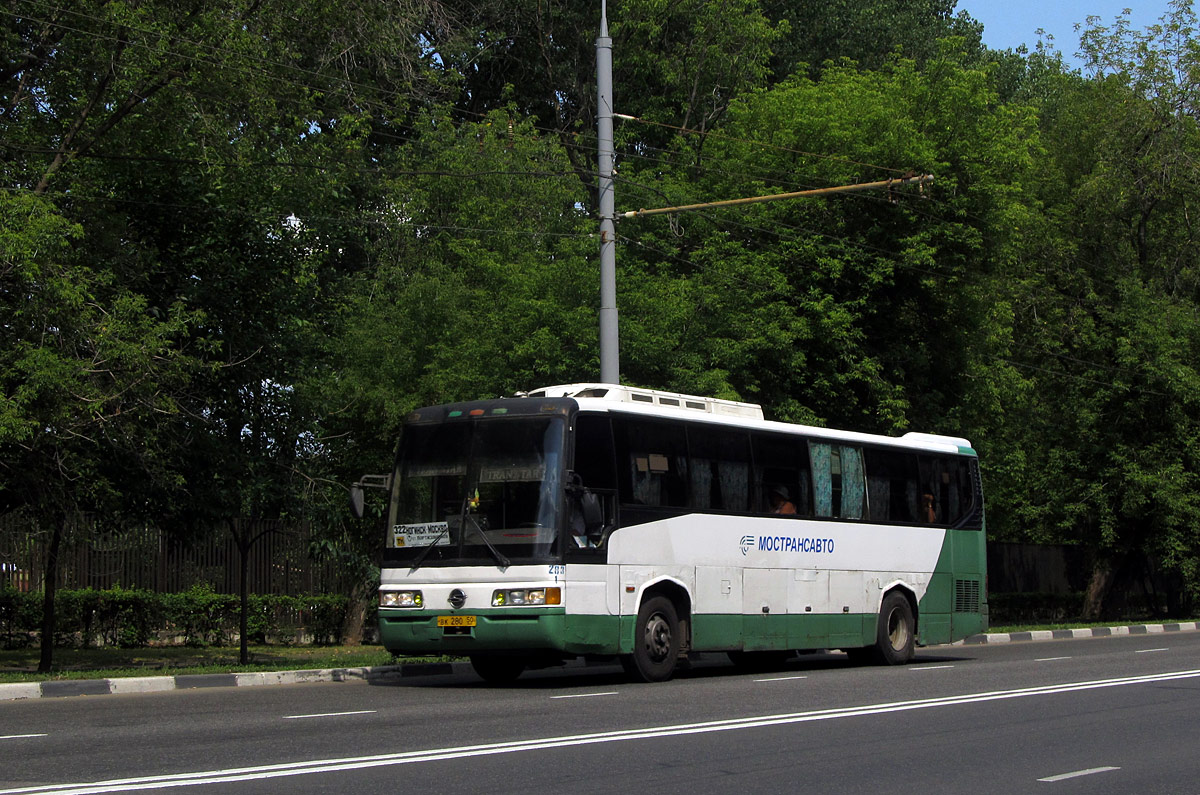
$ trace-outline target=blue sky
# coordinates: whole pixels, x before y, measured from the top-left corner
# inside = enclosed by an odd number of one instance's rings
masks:
[[[1054,36],[1054,44],[1068,62],[1075,63],[1074,54],[1078,49],[1079,35],[1073,30],[1076,23],[1082,24],[1089,15],[1099,16],[1108,25],[1127,7],[1131,10],[1130,20],[1133,27],[1141,29],[1156,23],[1168,9],[1168,0],[959,0],[956,10],[964,10],[984,25],[984,43],[991,49],[1011,49],[1026,43],[1031,50],[1038,39],[1035,31],[1041,27]]]

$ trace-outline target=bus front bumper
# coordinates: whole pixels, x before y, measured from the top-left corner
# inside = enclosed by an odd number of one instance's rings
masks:
[[[554,651],[567,654],[612,653],[616,642],[616,625],[608,633],[593,624],[598,620],[609,623],[600,617],[566,615],[564,608],[539,608],[471,611],[467,613],[379,608],[380,643],[393,654],[469,654],[488,651],[514,651],[531,650]]]

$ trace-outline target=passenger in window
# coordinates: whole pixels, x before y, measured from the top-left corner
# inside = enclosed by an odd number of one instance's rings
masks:
[[[770,490],[768,495],[771,509],[771,513],[779,515],[795,515],[797,512],[795,505],[790,499],[790,494],[788,490],[785,486],[774,486]]]
[[[936,511],[934,503],[934,494],[927,492],[922,495],[919,516],[921,521],[927,523],[936,523]]]

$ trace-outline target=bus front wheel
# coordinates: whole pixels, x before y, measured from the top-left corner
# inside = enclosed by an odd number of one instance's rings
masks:
[[[672,602],[664,596],[655,596],[645,601],[639,610],[635,630],[633,653],[621,657],[622,666],[628,675],[635,680],[645,682],[659,682],[669,680],[673,675],[681,646],[680,626],[677,613]]]
[[[519,677],[526,667],[525,661],[518,657],[498,655],[490,655],[478,654],[469,657],[472,667],[483,680],[491,684],[505,684],[513,682]]]

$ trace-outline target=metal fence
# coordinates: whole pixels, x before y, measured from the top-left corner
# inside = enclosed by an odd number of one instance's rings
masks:
[[[238,593],[240,558],[236,543],[228,529],[217,528],[184,541],[151,526],[116,532],[103,532],[94,521],[84,519],[69,528],[59,555],[57,585],[61,588],[137,588],[166,593],[185,591],[194,586],[205,585],[220,593]],[[250,593],[292,595],[348,593],[350,585],[330,562],[313,560],[309,553],[312,534],[307,525],[270,521],[241,520],[241,529],[252,537],[263,534],[250,549],[248,564],[248,585]],[[25,518],[11,515],[0,518],[0,588],[5,585],[24,591],[43,589],[45,577],[45,550],[50,534]]]
[[[119,586],[168,593],[181,592],[202,584],[219,593],[238,593],[240,558],[230,531],[221,527],[184,541],[151,527],[104,533],[94,521],[84,519],[69,529],[59,556],[58,587],[103,589]],[[251,537],[263,534],[249,551],[248,586],[250,593],[292,595],[351,593],[352,584],[330,562],[313,560],[309,553],[312,532],[305,524],[241,520],[241,529]],[[1035,593],[1057,595],[1079,593],[1087,587],[1090,570],[1083,550],[1076,546],[988,542],[989,590],[993,593]],[[50,535],[19,515],[0,516],[0,585],[28,592],[44,589],[45,548]],[[1112,602],[1115,606],[1146,602],[1178,602],[1181,585],[1144,564],[1137,568],[1123,565],[1113,589]]]

